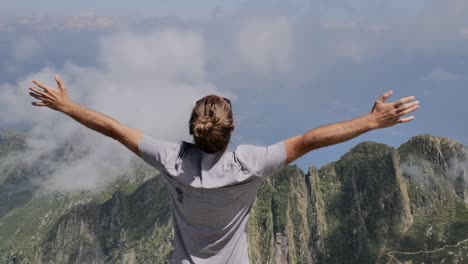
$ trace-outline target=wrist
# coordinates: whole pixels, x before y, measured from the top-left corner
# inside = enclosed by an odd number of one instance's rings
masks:
[[[376,118],[375,117],[372,113],[369,113],[363,116],[363,117],[365,124],[367,130],[374,130],[379,128],[379,125]]]
[[[67,115],[71,113],[76,106],[77,104],[74,102],[70,100],[68,100],[64,102],[59,109],[59,111]]]

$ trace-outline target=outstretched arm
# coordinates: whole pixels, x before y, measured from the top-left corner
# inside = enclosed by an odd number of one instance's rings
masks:
[[[33,81],[40,89],[30,87],[30,95],[35,98],[42,101],[32,103],[34,106],[43,107],[45,106],[57,111],[64,113],[87,127],[114,139],[120,142],[137,155],[139,155],[138,146],[143,134],[142,132],[123,125],[116,120],[106,115],[80,105],[70,99],[67,88],[58,75],[55,76],[58,87],[57,89],[45,85],[38,81],[34,80]]]
[[[343,142],[351,139],[371,130],[389,127],[401,123],[405,123],[414,119],[414,116],[404,118],[403,116],[415,111],[419,108],[419,101],[414,101],[416,97],[412,96],[403,98],[392,103],[384,103],[393,93],[392,91],[387,92],[375,102],[371,112],[360,117],[350,120],[327,125],[313,129],[302,135],[290,138],[286,140],[287,159],[287,163],[290,163],[303,155],[315,149]]]

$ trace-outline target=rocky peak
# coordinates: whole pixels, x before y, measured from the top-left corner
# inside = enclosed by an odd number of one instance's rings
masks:
[[[384,144],[373,142],[362,142],[345,154],[337,161],[326,165],[316,174],[313,169],[310,171],[313,194],[314,215],[316,219],[312,228],[317,235],[314,242],[315,251],[320,253],[317,257],[319,263],[366,263],[370,259],[376,259],[380,253],[376,248],[386,247],[389,240],[393,239],[410,226],[412,222],[412,218],[406,186],[399,168],[399,155],[395,148]],[[343,259],[339,256],[348,256]]]
[[[406,180],[411,187],[412,192],[410,193],[413,209],[418,210],[434,210],[438,207],[451,203],[460,197],[468,200],[467,193],[468,188],[467,167],[468,163],[467,159],[466,148],[463,144],[448,138],[423,134],[411,138],[405,143],[401,145],[398,149],[401,159],[401,167]]]
[[[399,153],[403,160],[413,161],[420,160],[424,160],[432,165],[436,173],[442,174],[448,171],[451,160],[455,159],[459,159],[461,160],[466,159],[466,154],[464,150],[464,146],[460,143],[448,138],[434,136],[427,134],[411,137],[407,142],[402,144],[398,149]]]

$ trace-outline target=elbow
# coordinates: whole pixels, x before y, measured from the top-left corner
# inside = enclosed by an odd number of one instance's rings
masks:
[[[120,142],[124,141],[123,133],[121,133],[121,130],[118,125],[109,125],[104,129],[103,134],[115,140]]]

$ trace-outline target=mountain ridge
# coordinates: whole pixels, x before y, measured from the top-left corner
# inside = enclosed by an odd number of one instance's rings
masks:
[[[397,263],[394,258],[406,258],[409,256],[395,254],[391,257],[387,252],[412,251],[443,247],[447,241],[457,242],[458,236],[468,235],[468,223],[464,222],[462,217],[466,213],[467,185],[466,169],[463,164],[466,160],[465,146],[455,140],[423,134],[412,137],[397,148],[380,143],[369,141],[359,143],[338,160],[327,164],[318,169],[312,165],[304,172],[296,166],[289,166],[277,174],[265,180],[252,210],[249,225],[249,253],[252,263]],[[113,263],[117,261],[124,263],[170,263],[172,251],[172,232],[168,201],[159,209],[145,210],[151,207],[148,203],[145,208],[137,207],[149,201],[164,201],[164,184],[146,168],[145,180],[129,194],[117,191],[109,199],[87,202],[72,207],[51,222],[49,230],[43,232],[34,249],[15,250],[14,245],[7,249],[0,249],[0,256],[11,261],[13,256],[18,263]],[[433,256],[431,261],[445,259],[454,261],[461,258],[465,250],[456,248],[462,253],[441,255]],[[0,239],[5,221],[5,216],[0,218]],[[134,224],[149,220],[139,228]],[[426,254],[418,259],[428,261]],[[157,215],[149,213],[149,211],[158,211]],[[145,166],[137,162],[136,167]],[[141,208],[135,212],[130,208]],[[152,191],[144,192],[145,187]]]

